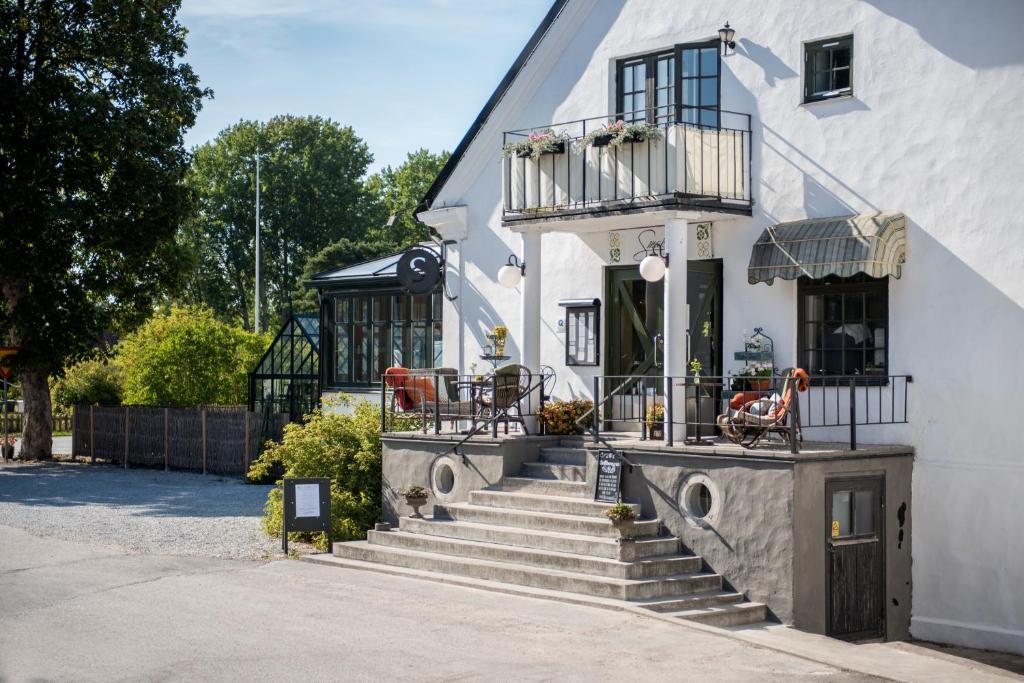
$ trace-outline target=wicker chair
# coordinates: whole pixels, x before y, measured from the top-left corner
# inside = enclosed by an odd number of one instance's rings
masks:
[[[809,386],[809,375],[801,368],[788,368],[781,373],[784,379],[779,401],[773,401],[756,392],[742,392],[735,395],[730,402],[730,411],[718,417],[716,421],[723,435],[732,442],[747,448],[755,448],[761,439],[774,432],[780,434],[787,443],[790,438],[790,430],[788,424],[797,392],[805,392]],[[796,431],[798,442],[802,443],[802,431],[797,420]]]
[[[525,421],[522,406],[523,400],[528,397],[531,387],[532,375],[527,367],[516,364],[509,364],[496,369],[492,381],[490,377],[482,383],[483,389],[478,399],[481,409],[480,419],[486,419],[504,410],[504,416],[498,419],[504,423],[504,433],[508,434],[510,421],[518,422],[523,428],[524,433],[529,433]]]

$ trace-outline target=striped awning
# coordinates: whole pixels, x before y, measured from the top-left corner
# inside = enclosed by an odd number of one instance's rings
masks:
[[[902,213],[879,212],[852,216],[810,219],[777,224],[766,228],[753,247],[748,272],[748,281],[752,284],[763,282],[771,285],[775,278],[790,280],[805,276],[818,280],[829,275],[847,277],[861,272],[877,279],[888,275],[900,279],[902,266],[906,257],[906,219]]]

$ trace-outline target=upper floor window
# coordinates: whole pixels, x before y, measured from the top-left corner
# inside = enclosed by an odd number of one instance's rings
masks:
[[[844,36],[805,44],[805,89],[804,102],[817,101],[851,94],[853,81],[852,68],[853,36]]]
[[[719,107],[720,43],[716,40],[703,43],[677,46],[673,49],[620,60],[617,64],[617,82],[616,104],[620,118],[628,122],[646,121],[659,124],[679,122],[715,127],[719,126]]]

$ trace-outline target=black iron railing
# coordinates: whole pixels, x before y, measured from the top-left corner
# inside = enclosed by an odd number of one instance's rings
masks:
[[[777,434],[797,454],[805,431],[809,429],[829,428],[845,430],[850,449],[856,450],[858,428],[908,423],[908,396],[913,377],[909,375],[859,375],[812,377],[805,391],[793,391],[794,400],[787,400],[787,377],[687,376],[683,377],[607,375],[594,377],[595,410],[589,417],[589,428],[596,441],[604,431],[639,431],[641,439],[663,439],[668,446],[679,440],[692,444],[718,443],[727,429],[749,433],[751,440],[763,428],[765,439]]]
[[[688,123],[685,109],[679,116],[668,116],[660,109],[648,113],[655,135],[619,145],[608,145],[604,136],[594,140],[594,135],[625,119],[645,116],[643,111],[570,121],[537,128],[508,131],[502,135],[503,150],[534,135],[553,134],[559,142],[550,151],[536,157],[512,154],[503,157],[503,215],[510,219],[522,214],[592,209],[596,206],[618,202],[663,204],[683,200],[728,210],[749,211],[751,204],[751,115],[721,110],[720,122],[732,124],[712,127]]]

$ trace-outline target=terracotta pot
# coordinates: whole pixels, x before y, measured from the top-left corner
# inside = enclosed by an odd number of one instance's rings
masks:
[[[751,390],[758,391],[768,391],[771,386],[771,378],[753,378],[748,380]]]

